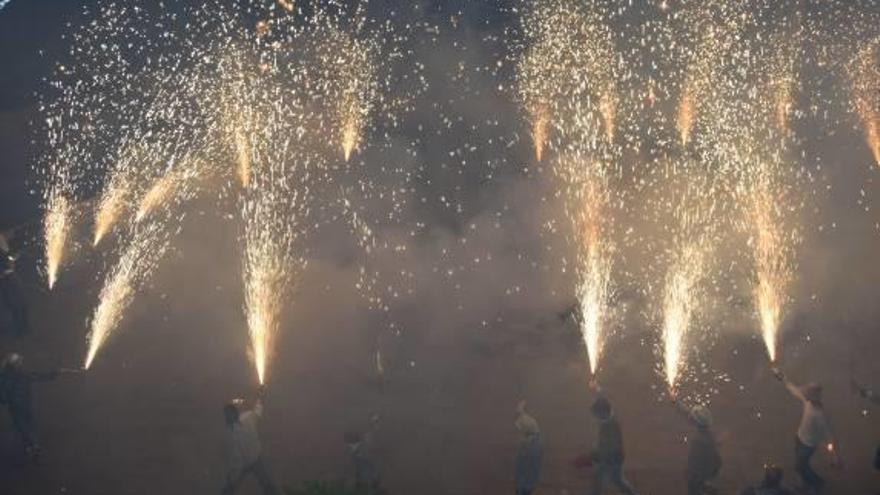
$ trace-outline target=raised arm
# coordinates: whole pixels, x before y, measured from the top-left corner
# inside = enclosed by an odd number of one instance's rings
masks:
[[[806,399],[803,394],[803,393],[799,387],[789,381],[783,372],[777,368],[773,368],[773,373],[776,378],[783,383],[790,394],[801,401],[806,401]]]

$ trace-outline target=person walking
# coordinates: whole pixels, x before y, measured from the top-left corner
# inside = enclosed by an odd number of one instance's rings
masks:
[[[783,383],[792,396],[802,402],[803,410],[795,441],[795,460],[796,470],[804,483],[807,489],[814,492],[822,489],[825,483],[824,479],[812,468],[811,461],[816,451],[822,446],[826,446],[831,456],[832,466],[840,466],[839,447],[836,443],[830,421],[827,416],[822,399],[823,395],[823,390],[820,384],[813,382],[800,388],[789,381],[781,370],[774,368],[773,372],[777,379]]]
[[[596,447],[593,456],[595,478],[591,495],[601,495],[609,482],[625,495],[636,495],[636,491],[623,474],[623,464],[625,459],[622,430],[615,416],[610,401],[596,388],[600,394],[591,407],[591,412],[598,423]]]
[[[718,443],[712,427],[712,417],[708,408],[702,405],[697,405],[689,409],[683,406],[674,395],[671,395],[671,401],[676,411],[680,413],[693,427],[694,434],[689,438],[689,449],[687,467],[687,477],[688,495],[701,495],[707,493],[714,493],[715,491],[708,483],[720,473],[722,462],[718,447]]]
[[[263,414],[263,388],[261,387],[254,407],[250,410],[242,410],[243,401],[238,399],[224,406],[223,411],[226,428],[226,446],[227,470],[226,481],[222,491],[222,495],[231,495],[235,493],[243,481],[250,475],[256,478],[260,485],[264,495],[275,495],[280,493],[275,484],[264,461],[258,426]]]

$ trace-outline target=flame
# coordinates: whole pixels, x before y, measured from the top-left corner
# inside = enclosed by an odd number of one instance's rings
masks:
[[[788,131],[788,120],[793,106],[792,99],[792,94],[790,86],[786,84],[780,84],[777,90],[776,107],[776,120],[778,129],[782,132]]]
[[[853,106],[861,121],[867,145],[870,149],[876,164],[880,167],[880,95],[880,67],[876,59],[880,50],[880,37],[876,37],[859,51],[850,68],[851,76]]]
[[[48,285],[50,290],[54,287],[63,258],[65,245],[70,229],[71,204],[62,194],[52,193],[47,204],[47,211],[44,220],[45,250]]]
[[[243,186],[247,187],[250,183],[251,169],[250,146],[247,138],[244,132],[240,129],[236,129],[234,135],[238,166],[238,176],[240,181]]]
[[[154,210],[161,205],[164,204],[174,191],[177,184],[174,177],[169,174],[158,179],[142,198],[140,202],[138,210],[136,214],[136,221],[140,222]]]
[[[352,153],[358,146],[360,139],[359,124],[357,118],[349,118],[344,122],[342,133],[342,144],[345,160],[348,161]]]
[[[602,94],[599,104],[600,112],[603,119],[605,134],[606,139],[608,143],[613,143],[615,131],[615,122],[617,107],[617,102],[615,97],[612,92],[609,91]]]
[[[550,121],[549,112],[546,105],[539,105],[536,109],[533,116],[533,124],[532,135],[535,148],[536,160],[540,162],[542,159],[544,148],[548,139],[549,131],[548,129]]]
[[[95,217],[93,246],[97,246],[103,238],[112,228],[126,209],[126,198],[128,194],[129,184],[117,174],[111,181],[101,198]]]
[[[687,146],[690,140],[691,133],[695,118],[694,97],[692,91],[688,88],[682,95],[678,106],[677,127],[679,133],[682,146]]]

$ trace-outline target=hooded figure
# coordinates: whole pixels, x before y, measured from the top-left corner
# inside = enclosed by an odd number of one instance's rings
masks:
[[[45,382],[54,380],[63,370],[54,370],[47,372],[29,372],[24,367],[24,359],[20,354],[13,353],[4,358],[0,367],[0,403],[6,403],[13,425],[22,443],[27,460],[35,460],[42,451],[37,439],[32,399],[32,384],[36,382]]]
[[[673,403],[678,411],[685,417],[694,428],[694,435],[689,438],[689,447],[687,470],[688,495],[700,495],[705,492],[708,487],[708,482],[718,475],[722,463],[717,443],[712,427],[712,416],[708,408],[702,405],[697,405],[689,410],[683,407],[678,401],[673,398]]]
[[[237,400],[224,406],[223,412],[227,431],[226,441],[227,475],[222,495],[230,495],[234,493],[248,475],[253,475],[258,481],[264,495],[273,495],[279,493],[269,473],[262,456],[262,448],[258,428],[258,424],[262,416],[263,410],[262,400],[258,399],[253,409],[248,411],[240,411],[241,401]]]
[[[27,305],[23,290],[19,279],[15,273],[15,259],[8,244],[6,237],[0,234],[0,302],[6,306],[12,317],[13,330],[16,335],[21,335],[27,332],[28,328],[28,314]]]
[[[615,417],[610,403],[603,395],[596,399],[591,408],[591,412],[598,421],[598,436],[594,458],[596,477],[592,491],[592,495],[600,495],[609,481],[616,486],[619,491],[626,495],[636,495],[635,491],[631,484],[624,478],[623,472],[624,452],[622,431]]]
[[[540,478],[543,450],[539,426],[536,420],[525,411],[525,401],[521,401],[517,408],[518,414],[515,426],[521,436],[516,458],[515,474],[516,490],[516,495],[530,495],[536,488]]]
[[[815,452],[820,446],[827,445],[832,456],[832,464],[837,465],[839,461],[831,424],[826,414],[822,400],[822,386],[814,382],[803,387],[799,387],[789,382],[781,371],[774,369],[774,374],[776,378],[784,383],[789,392],[803,404],[803,411],[795,442],[795,461],[796,469],[806,486],[812,490],[819,490],[824,484],[824,480],[812,469],[811,460]]]

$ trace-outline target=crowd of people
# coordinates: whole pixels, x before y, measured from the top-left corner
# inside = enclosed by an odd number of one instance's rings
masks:
[[[261,387],[252,408],[246,408],[243,400],[237,399],[223,406],[223,416],[226,426],[226,449],[227,473],[221,494],[232,495],[246,478],[255,477],[265,495],[281,494],[264,460],[258,426],[263,414],[263,391]],[[796,386],[780,370],[773,368],[774,375],[803,407],[800,424],[796,430],[793,455],[795,470],[806,493],[819,493],[826,483],[811,465],[816,452],[826,448],[833,465],[840,465],[839,446],[823,403],[823,389],[819,383]],[[0,404],[7,407],[26,462],[38,462],[42,450],[38,441],[31,391],[33,384],[54,380],[61,374],[80,374],[81,370],[64,368],[42,372],[29,370],[22,355],[11,352],[0,361]],[[636,487],[626,478],[624,469],[625,455],[622,427],[608,398],[596,383],[591,383],[597,395],[590,409],[597,425],[595,449],[577,461],[579,466],[592,468],[594,478],[590,494],[597,495],[605,493],[610,485],[624,495],[638,495]],[[718,493],[711,483],[722,470],[722,460],[710,410],[704,404],[686,408],[674,394],[669,393],[670,404],[692,428],[685,476],[687,495],[704,495]],[[539,488],[545,447],[538,422],[527,410],[524,400],[517,407],[516,429],[521,435],[516,455],[514,478],[516,495],[531,495]],[[373,448],[374,438],[379,426],[379,415],[373,415],[366,432],[347,431],[343,437],[354,472],[356,492],[366,495],[377,495],[383,492],[378,464]],[[28,333],[28,309],[21,282],[15,271],[15,256],[6,237],[0,234],[0,301],[9,314],[12,333],[19,337]],[[794,493],[783,485],[783,469],[775,464],[766,464],[762,480],[741,490],[741,495],[784,495]],[[866,401],[880,406],[880,395],[854,381],[853,390]],[[874,458],[874,468],[880,471],[880,446]]]

